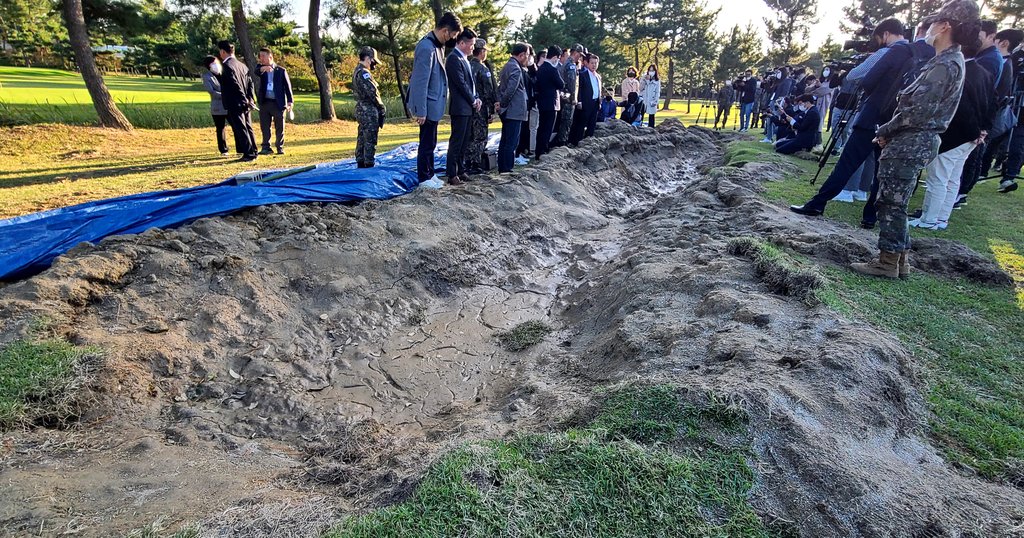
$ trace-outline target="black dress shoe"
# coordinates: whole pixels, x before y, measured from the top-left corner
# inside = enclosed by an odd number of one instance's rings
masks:
[[[278,148],[276,152],[278,156],[279,155],[284,155],[285,153],[286,152],[282,149],[284,148]]]
[[[264,148],[258,153],[261,155],[268,155],[272,154],[272,150],[268,148]]]
[[[238,159],[237,158],[237,162],[251,162],[256,160],[258,156],[252,155],[250,156],[244,156]]]
[[[810,208],[806,204],[799,206],[795,205],[791,205],[789,209],[793,212],[801,215],[808,216],[819,216],[823,215],[823,211],[818,209]]]
[[[873,222],[866,222],[862,221],[860,225],[862,229],[871,230],[875,228],[875,223]]]

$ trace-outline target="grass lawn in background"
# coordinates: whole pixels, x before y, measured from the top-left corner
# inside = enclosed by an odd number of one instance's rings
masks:
[[[1024,385],[1024,340],[1020,331],[1024,324],[1024,302],[1013,289],[995,288],[960,279],[953,280],[916,273],[907,281],[894,281],[863,276],[844,268],[830,268],[825,272],[834,285],[839,302],[831,306],[895,333],[906,343],[925,370],[931,432],[950,460],[978,471],[984,476],[1024,485],[1024,400],[1021,396]],[[911,230],[912,237],[937,237],[956,240],[997,261],[1022,284],[1024,276],[1024,231],[1020,195],[996,193],[997,181],[978,184],[969,196],[969,205],[953,213],[947,231]],[[773,154],[769,145],[751,141],[735,142],[727,149],[731,163],[781,158],[800,166],[800,173],[783,181],[765,182],[766,197],[782,205],[805,203],[816,191],[832,168],[828,166],[815,186],[808,184],[817,169],[817,163]],[[864,203],[829,203],[825,216],[858,227]],[[920,208],[924,190],[920,187],[909,205],[911,209]],[[814,228],[814,218],[808,218],[808,228]]]

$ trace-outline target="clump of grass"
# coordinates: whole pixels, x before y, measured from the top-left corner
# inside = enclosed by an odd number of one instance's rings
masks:
[[[141,528],[133,530],[126,535],[126,538],[161,538],[167,536],[171,538],[197,538],[201,535],[197,527],[188,527],[171,534],[166,533],[165,519],[161,517],[155,521]]]
[[[774,292],[798,298],[808,304],[815,304],[823,302],[818,292],[826,288],[827,280],[815,270],[801,267],[798,262],[775,246],[761,240],[749,237],[741,237],[730,240],[728,244],[728,253],[748,257],[754,262],[755,270],[760,279]]]
[[[102,358],[96,349],[75,346],[63,340],[53,339],[40,341],[19,340],[0,348],[0,430],[32,426],[65,427],[80,416],[86,403],[83,388],[99,365]]]
[[[592,427],[606,431],[612,437],[623,438],[642,443],[663,443],[670,442],[682,435],[689,438],[698,438],[701,432],[710,429],[733,431],[746,423],[746,414],[735,406],[711,395],[697,403],[673,385],[665,384],[647,386],[635,384],[614,390],[603,403],[601,412],[592,423]]]
[[[496,335],[502,347],[509,351],[515,352],[527,349],[543,341],[547,334],[554,330],[550,326],[541,321],[533,320],[518,325],[509,331],[499,332]]]
[[[707,444],[698,450],[672,451],[663,446],[636,443],[633,438],[669,441],[692,425],[706,424],[717,416],[693,405],[683,405],[678,387],[666,386],[628,387],[611,392],[598,419],[591,426],[562,433],[539,435],[518,435],[509,439],[467,445],[442,458],[431,467],[409,499],[396,505],[344,520],[326,536],[337,538],[466,536],[471,537],[538,536],[709,536],[754,537],[778,536],[777,531],[767,528],[746,501],[754,479],[746,450]],[[646,424],[637,430],[625,427],[633,419]]]

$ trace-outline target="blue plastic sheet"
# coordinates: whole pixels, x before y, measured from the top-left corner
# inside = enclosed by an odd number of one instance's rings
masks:
[[[377,156],[375,168],[358,169],[353,159],[283,171],[260,172],[261,180],[253,181],[241,174],[220,183],[176,190],[145,193],[93,202],[22,216],[0,221],[0,280],[10,281],[30,276],[48,268],[55,258],[83,242],[96,242],[108,236],[140,233],[151,228],[173,228],[204,217],[223,215],[256,206],[285,203],[330,202],[347,202],[371,199],[382,200],[406,194],[417,188],[416,165],[417,144],[411,143]],[[439,144],[435,154],[435,162],[439,170],[443,169],[448,144]],[[489,147],[497,143],[495,134],[489,141]]]

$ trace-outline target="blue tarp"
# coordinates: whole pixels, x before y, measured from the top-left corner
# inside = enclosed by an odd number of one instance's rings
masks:
[[[266,171],[258,174],[260,181],[252,181],[248,174],[241,174],[220,183],[176,190],[153,192],[97,201],[13,218],[0,221],[0,280],[14,280],[30,276],[48,268],[55,258],[82,242],[96,242],[108,236],[140,233],[151,228],[173,228],[203,217],[223,215],[243,209],[269,204],[319,202],[342,202],[372,199],[383,200],[409,193],[417,187],[416,170],[417,144],[411,143],[377,156],[376,167],[358,170],[353,159],[288,170]],[[435,153],[435,164],[443,170],[448,145],[440,143]],[[489,146],[495,145],[497,135],[492,135]]]

